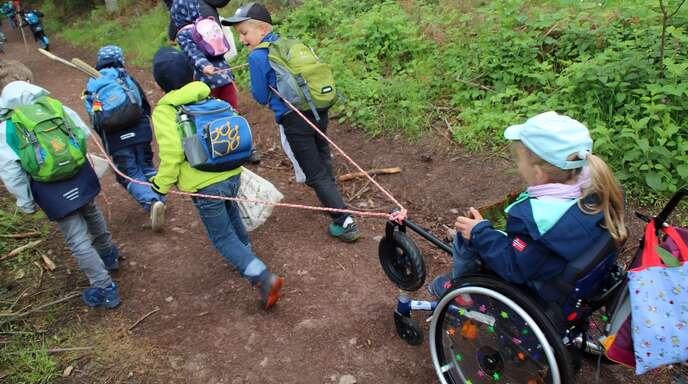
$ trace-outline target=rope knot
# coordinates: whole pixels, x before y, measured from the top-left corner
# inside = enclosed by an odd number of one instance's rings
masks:
[[[407,210],[402,208],[401,210],[395,211],[391,213],[389,217],[389,221],[395,222],[400,225],[404,225],[403,224],[407,217]]]

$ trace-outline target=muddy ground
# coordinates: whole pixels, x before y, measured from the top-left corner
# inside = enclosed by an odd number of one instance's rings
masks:
[[[328,217],[319,212],[277,207],[269,221],[251,234],[255,251],[274,271],[286,276],[285,295],[276,307],[268,313],[258,308],[257,293],[215,252],[189,199],[172,196],[169,201],[166,231],[158,235],[148,228],[148,216],[118,184],[111,173],[102,180],[103,192],[97,201],[107,216],[112,233],[125,258],[119,272],[114,276],[120,285],[123,303],[117,310],[86,310],[75,301],[75,316],[86,331],[77,336],[97,345],[97,351],[78,360],[73,375],[59,382],[80,383],[337,383],[351,375],[360,383],[436,383],[427,343],[416,348],[397,338],[391,316],[399,291],[385,277],[378,261],[378,239],[384,232],[385,221],[377,218],[360,218],[359,225],[363,238],[354,245],[334,241],[326,232]],[[410,142],[400,137],[370,138],[359,130],[332,122],[330,137],[365,169],[398,166],[404,170],[399,174],[380,176],[376,179],[408,209],[410,218],[441,236],[446,233],[441,224],[452,225],[457,212],[497,200],[521,184],[507,152],[481,155],[469,154],[447,138],[445,123],[440,123],[423,140]],[[263,158],[261,165],[249,167],[275,184],[285,196],[284,202],[318,205],[315,194],[304,185],[293,183],[293,173],[279,146],[279,134],[270,110],[253,102],[246,89],[241,89],[240,106],[251,125]],[[18,34],[9,31],[5,57],[23,61],[34,73],[36,82],[86,118],[80,96],[87,77],[38,53],[32,41],[26,51]],[[364,181],[339,183],[352,208],[388,211],[394,206]],[[449,269],[449,258],[415,235],[428,264],[430,278]],[[643,383],[648,379],[636,378],[622,367],[602,365],[601,374],[603,383]],[[148,69],[129,68],[132,75],[143,85],[152,104],[161,96]],[[65,58],[79,57],[93,64],[96,55],[56,41],[51,51]],[[342,174],[354,170],[341,156],[334,155],[335,173]],[[592,382],[593,366],[587,363],[578,382]],[[129,332],[127,328],[155,307],[160,309]],[[424,287],[414,297],[427,298]]]

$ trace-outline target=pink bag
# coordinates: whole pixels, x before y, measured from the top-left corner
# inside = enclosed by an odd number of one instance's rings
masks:
[[[221,27],[214,17],[198,18],[194,24],[185,26],[179,30],[191,29],[192,40],[195,42],[199,49],[209,56],[221,56],[230,50],[230,46],[223,32]]]

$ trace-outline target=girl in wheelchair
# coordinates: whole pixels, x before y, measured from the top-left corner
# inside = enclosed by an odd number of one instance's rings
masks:
[[[471,207],[469,216],[458,217],[455,224],[458,233],[452,246],[453,267],[450,276],[440,275],[427,287],[431,294],[440,297],[451,285],[451,281],[476,270],[482,264],[508,282],[526,285],[545,301],[559,301],[561,292],[553,287],[553,280],[560,276],[568,264],[584,253],[608,233],[620,245],[627,236],[624,220],[624,201],[619,185],[606,163],[591,153],[593,143],[587,128],[575,119],[552,112],[546,112],[533,117],[522,124],[508,127],[503,135],[512,142],[519,172],[529,186],[507,210],[506,233],[498,230],[475,209]],[[456,297],[457,303],[468,306],[472,301],[466,294]]]

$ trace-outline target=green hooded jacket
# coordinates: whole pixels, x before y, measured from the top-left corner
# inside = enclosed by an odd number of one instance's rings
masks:
[[[159,147],[159,153],[160,163],[157,175],[151,180],[156,191],[166,194],[173,185],[177,185],[178,190],[185,192],[195,192],[210,185],[220,182],[241,173],[241,167],[229,171],[219,172],[207,172],[192,168],[186,160],[182,145],[182,139],[176,123],[177,106],[198,102],[205,99],[210,95],[210,89],[204,82],[194,81],[177,90],[172,91],[164,95],[153,110],[152,117],[155,137]]]

